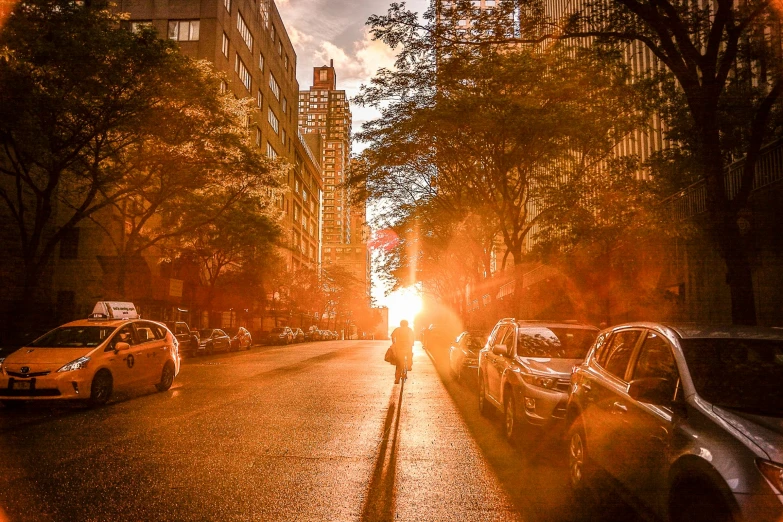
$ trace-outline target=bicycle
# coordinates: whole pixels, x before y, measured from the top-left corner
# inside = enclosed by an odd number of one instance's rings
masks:
[[[403,366],[401,378],[401,382],[404,383],[407,379],[407,370],[408,372],[407,365],[408,367],[407,359],[407,355],[405,355],[404,358],[403,362]]]

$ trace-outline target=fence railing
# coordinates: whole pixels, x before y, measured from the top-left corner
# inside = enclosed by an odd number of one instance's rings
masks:
[[[705,183],[702,179],[665,200],[662,204],[670,206],[674,219],[683,220],[707,211],[707,196]],[[761,151],[756,166],[756,171],[752,190],[758,190],[783,179],[783,140],[779,140],[764,147]],[[739,191],[744,164],[744,158],[730,165],[724,178],[725,188],[730,199],[734,198]]]

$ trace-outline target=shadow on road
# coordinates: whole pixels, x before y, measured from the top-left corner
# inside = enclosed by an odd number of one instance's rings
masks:
[[[399,386],[399,395],[393,390],[389,400],[389,405],[383,427],[383,437],[378,449],[376,460],[365,503],[362,511],[361,520],[368,522],[382,522],[394,520],[395,504],[395,479],[396,473],[399,423],[402,403],[404,382]]]

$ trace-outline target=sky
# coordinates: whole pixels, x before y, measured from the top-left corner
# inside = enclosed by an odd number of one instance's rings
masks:
[[[357,94],[362,84],[367,84],[380,67],[392,68],[394,63],[394,52],[383,43],[372,40],[364,23],[372,14],[386,14],[390,0],[275,0],[277,6],[297,55],[297,77],[301,91],[309,89],[313,79],[313,68],[329,64],[329,60],[333,59],[337,77],[337,88],[344,90],[350,99]],[[390,306],[390,312],[403,302],[409,303],[410,299],[401,301],[399,296],[385,297],[385,288],[381,287],[378,278],[374,276],[372,293],[377,304]],[[359,131],[363,122],[373,119],[378,114],[373,110],[352,105],[353,133]],[[410,9],[422,13],[428,5],[428,0],[409,0],[405,3]],[[362,148],[361,143],[353,143],[353,153],[359,153]],[[410,311],[410,306],[400,306],[406,308]]]
[[[333,58],[337,76],[337,88],[345,90],[349,98],[357,94],[362,83],[367,83],[379,67],[392,67],[394,62],[394,52],[381,42],[372,41],[365,24],[370,15],[387,13],[390,0],[275,0],[276,4],[297,54],[297,76],[301,90],[308,90],[312,84],[313,67],[328,65]],[[352,105],[353,132],[360,130],[362,123],[376,117],[373,110]],[[429,0],[410,0],[406,3],[410,8],[421,13],[426,9]],[[354,153],[361,150],[361,144],[354,144]]]

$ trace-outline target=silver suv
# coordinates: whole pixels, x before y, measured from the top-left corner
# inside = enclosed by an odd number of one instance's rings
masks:
[[[602,331],[584,363],[576,369],[572,379],[572,393],[568,405],[569,434],[568,453],[571,486],[580,494],[596,479],[595,471],[600,468],[631,492],[643,507],[662,518],[677,521],[783,521],[783,331],[765,328],[666,325],[654,323],[631,323]]]
[[[504,412],[506,437],[512,442],[518,439],[526,431],[547,431],[553,434],[564,428],[567,401],[570,388],[570,378],[574,366],[581,363],[597,335],[598,329],[592,326],[582,324],[546,321],[525,321],[513,319],[502,319],[495,326],[484,348],[479,352],[478,371],[479,409],[485,415],[492,406]]]

